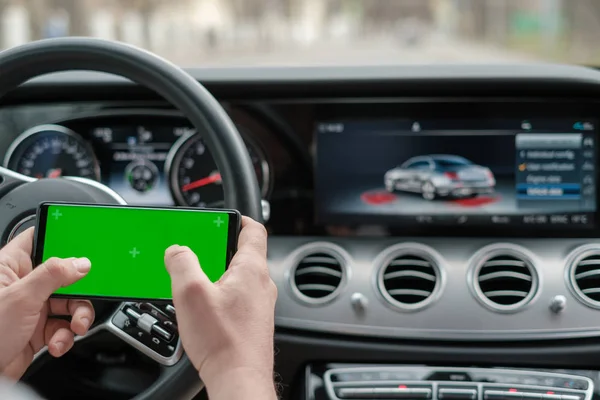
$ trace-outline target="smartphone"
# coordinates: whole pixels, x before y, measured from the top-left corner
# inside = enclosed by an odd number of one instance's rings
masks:
[[[33,258],[36,266],[51,258],[87,257],[91,260],[92,267],[89,273],[79,281],[54,293],[56,297],[93,298],[127,300],[172,300],[171,281],[164,264],[165,249],[174,244],[189,247],[198,257],[201,267],[211,281],[217,281],[225,272],[237,248],[237,240],[241,224],[241,216],[237,210],[157,207],[139,207],[135,206],[45,202],[38,206]]]

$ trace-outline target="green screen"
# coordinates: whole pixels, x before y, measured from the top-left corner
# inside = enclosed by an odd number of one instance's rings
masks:
[[[164,251],[173,244],[190,247],[198,257],[202,268],[211,281],[217,281],[226,270],[229,214],[225,212],[173,209],[128,208],[76,205],[49,205],[47,209],[46,230],[42,256],[43,262],[51,257],[88,257],[93,265],[87,276],[70,286],[59,289],[56,294],[91,296],[160,299],[172,299],[170,279],[164,265]]]

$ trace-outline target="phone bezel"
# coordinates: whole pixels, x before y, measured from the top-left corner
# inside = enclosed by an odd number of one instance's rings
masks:
[[[71,202],[41,202],[37,209],[32,258],[34,268],[42,264],[47,219],[49,206],[58,205],[79,206],[109,208],[127,208],[161,210],[171,210],[197,212],[211,212],[226,213],[229,215],[228,222],[228,228],[227,249],[225,271],[229,268],[230,263],[237,250],[237,244],[239,233],[241,229],[241,215],[238,210],[230,209],[215,209],[184,207],[144,206],[113,204],[87,203]],[[154,298],[103,296],[78,294],[54,294],[50,297],[59,298],[75,298],[122,301],[141,301],[164,302],[171,302],[172,298]]]

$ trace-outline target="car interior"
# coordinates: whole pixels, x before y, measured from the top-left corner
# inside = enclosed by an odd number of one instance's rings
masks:
[[[413,400],[593,400],[600,384],[600,255],[597,178],[600,116],[600,70],[572,62],[435,62],[414,64],[386,58],[336,64],[179,67],[159,55],[119,41],[66,36],[25,43],[0,52],[0,155],[0,230],[2,245],[35,223],[36,206],[45,200],[108,204],[232,208],[264,223],[269,233],[267,265],[279,291],[275,314],[275,384],[284,400],[398,399]],[[47,399],[205,399],[203,384],[184,353],[176,328],[175,309],[171,303],[93,301],[97,320],[88,334],[77,338],[73,350],[57,360],[45,352],[38,354],[22,381]],[[412,158],[440,159],[444,167],[403,168]],[[403,33],[409,55],[422,32],[409,23]],[[553,4],[557,11],[570,7],[567,1],[507,2],[511,4]],[[433,1],[467,8],[487,1]],[[408,7],[400,11],[401,16],[422,8],[409,0],[397,0]],[[151,315],[156,328],[142,324]]]

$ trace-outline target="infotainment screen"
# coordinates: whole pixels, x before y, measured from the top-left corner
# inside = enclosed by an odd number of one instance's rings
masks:
[[[497,225],[561,225],[567,227],[593,227],[596,208],[596,142],[595,121],[498,119],[478,120],[428,120],[420,121],[375,119],[371,120],[337,120],[318,123],[316,127],[316,208],[318,221],[327,224],[379,224],[387,226],[402,226],[408,224]]]

